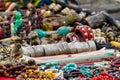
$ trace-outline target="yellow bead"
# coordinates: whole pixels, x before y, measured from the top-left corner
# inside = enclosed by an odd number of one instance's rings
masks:
[[[47,80],[45,77],[44,80]]]
[[[34,73],[38,73],[39,71],[38,70],[34,70]]]
[[[25,73],[24,78],[27,78],[27,75]]]
[[[32,69],[29,69],[28,72],[32,72]]]
[[[28,73],[31,74],[33,74],[33,72]]]

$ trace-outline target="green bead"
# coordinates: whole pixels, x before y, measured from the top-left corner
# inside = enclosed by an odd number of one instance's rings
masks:
[[[95,70],[95,72],[94,72],[96,75],[100,73],[100,71],[99,70]]]
[[[86,76],[91,77],[92,75],[90,70],[86,70]]]
[[[73,63],[70,63],[68,64],[61,69],[63,70],[70,71],[75,70],[79,67],[77,65]]]
[[[40,70],[44,70],[46,66],[45,65],[41,65],[40,67],[39,65],[37,69]]]
[[[19,12],[17,12],[15,17],[17,18],[15,19],[21,19],[22,18],[22,14]]]
[[[17,35],[18,29],[20,26],[23,26],[22,14],[19,12],[17,12],[15,16],[16,18],[16,20],[14,26],[14,35]]]
[[[18,11],[20,11],[20,9],[18,5],[19,4],[16,4],[15,9]]]
[[[85,65],[81,65],[80,68],[81,69],[85,69]]]
[[[47,35],[48,34],[44,31],[39,29],[37,29],[35,30],[39,37],[40,38],[46,37]]]
[[[51,63],[46,63],[45,66],[51,69],[59,69],[60,68],[59,64],[58,64],[54,62],[49,62]]]
[[[57,31],[57,33],[60,35],[67,34],[71,31],[66,27],[60,27]]]
[[[80,70],[82,74],[88,77],[91,77],[92,76],[91,69],[92,67],[93,69],[93,65],[82,65],[81,67],[80,65]]]

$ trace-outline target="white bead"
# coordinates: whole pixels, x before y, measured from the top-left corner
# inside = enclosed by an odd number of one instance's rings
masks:
[[[88,30],[91,30],[91,28],[88,28]]]
[[[82,28],[83,31],[86,29]]]
[[[84,35],[88,35],[88,33],[84,33]]]
[[[93,33],[90,33],[90,35],[93,35]]]

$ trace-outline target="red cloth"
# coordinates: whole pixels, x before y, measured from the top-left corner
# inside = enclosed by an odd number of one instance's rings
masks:
[[[0,27],[0,39],[2,39],[3,35],[3,30],[1,26]]]
[[[17,80],[13,78],[6,78],[0,77],[0,80]]]

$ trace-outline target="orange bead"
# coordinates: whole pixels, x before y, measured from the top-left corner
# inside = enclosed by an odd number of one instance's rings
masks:
[[[12,2],[6,2],[5,5],[6,10],[7,9],[11,3]]]

